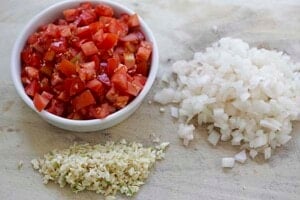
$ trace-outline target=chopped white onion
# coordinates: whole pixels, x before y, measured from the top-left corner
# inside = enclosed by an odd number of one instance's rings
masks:
[[[178,118],[179,116],[179,112],[178,108],[172,106],[170,109],[171,113],[171,116],[175,118]]]
[[[220,138],[220,134],[216,131],[215,130],[211,131],[208,137],[208,140],[211,144],[215,146],[218,142]]]
[[[235,155],[235,160],[241,163],[244,163],[247,159],[246,151],[244,150]]]
[[[230,168],[234,167],[235,161],[235,159],[231,157],[225,157],[227,158],[222,158],[222,167],[225,168]]]
[[[227,38],[223,38],[213,44],[203,52],[196,52],[192,60],[188,61],[183,60],[175,62],[171,68],[162,76],[163,84],[168,86],[156,93],[154,99],[161,104],[178,103],[178,121],[185,122],[187,127],[193,120],[191,119],[197,119],[197,125],[208,124],[209,127],[212,126],[209,131],[208,141],[213,144],[217,144],[219,140],[226,141],[231,141],[231,145],[242,145],[244,149],[249,149],[250,157],[255,158],[258,153],[264,154],[266,159],[271,155],[270,150],[285,144],[291,139],[292,121],[300,119],[300,64],[293,62],[291,58],[282,52],[257,48],[250,48],[248,44],[239,39]],[[182,131],[180,135],[183,139],[186,145],[193,137],[192,131]],[[211,134],[212,130],[218,130],[219,137],[215,134]],[[175,109],[170,113],[173,117],[177,116]]]

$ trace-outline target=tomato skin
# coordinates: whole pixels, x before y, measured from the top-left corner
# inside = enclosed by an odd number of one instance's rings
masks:
[[[146,41],[143,33],[140,28],[140,22],[137,14],[122,14],[115,16],[112,7],[102,4],[94,5],[89,2],[83,2],[79,7],[66,9],[62,13],[64,18],[59,18],[48,24],[42,25],[37,31],[30,35],[24,48],[21,53],[21,61],[22,65],[21,78],[26,94],[32,99],[34,104],[38,111],[45,110],[53,114],[70,119],[78,120],[95,119],[95,118],[102,119],[114,112],[125,107],[129,103],[138,95],[143,88],[147,79],[150,65],[150,59],[152,51],[152,44]]]
[[[91,92],[89,91],[91,90],[85,90],[85,91],[80,94],[80,95],[75,97],[75,98],[72,99],[72,102],[71,102],[75,110],[76,111],[77,111],[83,108],[96,103],[96,102]]]

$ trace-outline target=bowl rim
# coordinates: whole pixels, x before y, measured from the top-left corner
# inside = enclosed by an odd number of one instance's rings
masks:
[[[69,119],[55,115],[51,113],[44,110],[40,112],[37,111],[34,106],[33,101],[25,92],[25,88],[21,82],[21,77],[20,73],[21,71],[20,54],[23,49],[28,37],[24,37],[28,34],[37,30],[30,31],[30,28],[39,22],[42,17],[49,15],[58,9],[61,13],[64,7],[68,6],[73,7],[78,6],[80,3],[87,2],[83,0],[66,0],[52,5],[44,9],[33,17],[24,27],[17,38],[15,42],[12,50],[11,59],[11,76],[17,92],[23,101],[32,109],[36,112],[43,118],[48,119],[54,122],[62,124],[66,124],[68,126],[88,126],[105,124],[112,121],[117,120],[119,117],[124,115],[139,106],[147,94],[150,90],[155,80],[158,69],[159,58],[158,47],[154,36],[151,30],[142,18],[138,15],[140,23],[141,28],[146,37],[147,40],[152,42],[153,48],[152,52],[150,69],[148,77],[145,85],[140,93],[127,105],[123,108],[109,115],[103,119],[77,120]],[[129,14],[134,14],[135,12],[127,7],[119,3],[113,1],[107,0],[89,0],[93,4],[102,3],[110,6],[114,9],[119,9]]]

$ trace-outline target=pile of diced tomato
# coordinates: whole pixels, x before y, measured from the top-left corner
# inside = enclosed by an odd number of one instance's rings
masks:
[[[63,10],[63,18],[57,20],[52,23],[42,26],[30,36],[21,54],[22,68],[21,78],[26,92],[33,100],[35,106],[38,111],[46,110],[51,113],[65,118],[82,120],[89,119],[101,119],[118,110],[124,107],[136,97],[143,88],[147,79],[151,62],[152,43],[147,41],[141,29],[139,20],[136,14],[131,15],[123,14],[116,16],[112,8],[103,4],[93,5],[89,2],[80,4],[78,7]]]

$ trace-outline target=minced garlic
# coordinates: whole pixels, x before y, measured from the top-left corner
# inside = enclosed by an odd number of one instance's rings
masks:
[[[80,145],[74,145],[67,149],[61,150],[54,150],[46,155],[41,159],[35,159],[31,161],[33,168],[38,170],[44,177],[43,178],[45,185],[49,181],[53,181],[57,183],[63,188],[68,183],[74,192],[85,190],[90,190],[110,197],[115,195],[117,191],[118,191],[127,196],[131,196],[138,192],[140,186],[144,184],[144,182],[149,175],[151,167],[153,166],[156,160],[164,159],[164,153],[169,143],[162,143],[155,147],[144,148],[142,144],[136,143],[127,143],[124,139],[118,143],[108,142],[104,145],[100,145],[100,144],[92,146],[88,144]]]

